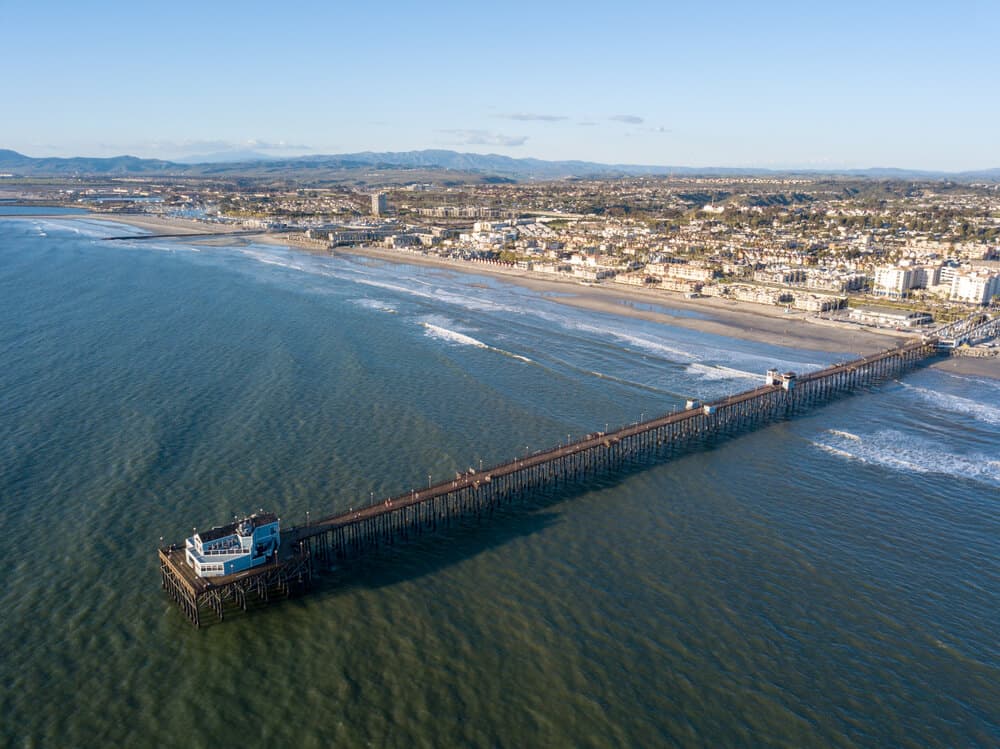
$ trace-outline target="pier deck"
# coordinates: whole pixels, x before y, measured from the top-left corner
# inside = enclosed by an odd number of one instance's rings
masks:
[[[293,586],[304,587],[311,581],[312,569],[309,549],[283,532],[278,554],[272,562],[236,574],[207,578],[198,576],[187,562],[183,546],[175,544],[158,549],[162,585],[181,608],[195,626],[200,626],[202,609],[208,607],[222,620],[227,603],[231,602],[246,610],[251,597],[266,601],[275,593],[289,595]]]

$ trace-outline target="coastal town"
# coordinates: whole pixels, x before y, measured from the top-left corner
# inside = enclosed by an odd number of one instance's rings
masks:
[[[453,185],[429,182],[298,187],[220,184],[199,180],[110,179],[98,183],[22,188],[18,198],[77,206],[118,217],[153,216],[179,222],[196,222],[214,231],[258,231],[277,235],[289,244],[321,253],[367,248],[398,253],[402,259],[422,257],[588,285],[671,292],[687,299],[713,298],[763,305],[827,320],[894,330],[917,330],[969,314],[972,309],[1000,305],[1000,184],[858,179],[843,177],[743,177],[660,177]]]

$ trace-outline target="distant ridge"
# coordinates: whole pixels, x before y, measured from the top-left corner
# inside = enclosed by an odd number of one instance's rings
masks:
[[[167,161],[126,156],[106,158],[75,157],[71,158],[36,158],[28,157],[11,150],[0,149],[0,169],[13,171],[28,175],[58,175],[81,174],[106,175],[113,174],[161,174],[170,173],[173,168],[179,166]]]
[[[464,153],[448,150],[425,150],[398,152],[364,152],[334,155],[313,155],[290,158],[273,158],[252,152],[211,154],[198,157],[197,161],[170,161],[124,156],[105,158],[78,157],[68,158],[33,158],[11,150],[0,149],[0,170],[24,176],[137,176],[246,177],[298,180],[319,179],[350,179],[348,172],[359,170],[374,171],[410,170],[455,172],[457,176],[493,177],[514,180],[553,180],[573,178],[629,176],[730,176],[775,175],[845,176],[875,179],[948,179],[964,181],[1000,181],[1000,168],[950,173],[946,172],[889,168],[850,169],[844,170],[665,166],[599,163],[582,161],[550,161],[531,158],[516,158],[495,154]]]

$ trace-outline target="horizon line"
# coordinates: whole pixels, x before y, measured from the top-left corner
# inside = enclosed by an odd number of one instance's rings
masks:
[[[493,157],[518,161],[537,161],[551,164],[570,163],[590,164],[610,168],[627,168],[701,170],[731,170],[769,172],[777,173],[800,172],[823,174],[849,172],[867,172],[890,171],[942,176],[972,174],[983,172],[1000,172],[1000,166],[950,169],[879,165],[871,166],[845,166],[789,165],[780,166],[715,164],[705,165],[594,161],[583,158],[545,158],[534,156],[513,156],[492,151],[463,151],[446,148],[419,148],[403,150],[382,150],[368,149],[356,151],[330,152],[318,151],[293,155],[270,155],[266,153],[255,153],[256,158],[226,160],[192,161],[207,156],[223,156],[228,152],[224,150],[209,154],[178,155],[167,158],[155,156],[141,156],[126,152],[105,156],[78,154],[67,156],[33,156],[13,148],[0,148],[0,152],[5,151],[34,161],[83,159],[100,160],[131,159],[169,163],[187,167],[205,164],[219,164],[262,163],[270,161],[289,162],[318,157],[335,158],[366,154],[379,155],[413,154],[435,152],[472,156]],[[238,154],[239,150],[233,149],[231,153]]]

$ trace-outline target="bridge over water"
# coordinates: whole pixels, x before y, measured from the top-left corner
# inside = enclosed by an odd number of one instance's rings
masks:
[[[197,627],[205,611],[222,619],[227,608],[246,607],[251,600],[265,601],[274,594],[288,595],[295,588],[308,586],[315,570],[342,560],[360,557],[384,546],[435,531],[440,526],[451,526],[463,517],[488,515],[496,507],[534,493],[626,467],[668,459],[719,438],[749,431],[829,401],[845,393],[902,375],[909,369],[942,354],[942,347],[998,321],[975,316],[940,330],[953,338],[929,335],[885,351],[798,376],[770,371],[763,386],[706,403],[689,401],[685,409],[605,432],[594,432],[577,441],[547,449],[478,471],[472,469],[425,489],[414,490],[281,531],[281,553],[271,564],[229,577],[198,578],[184,560],[184,550],[173,545],[159,549],[162,585]]]

